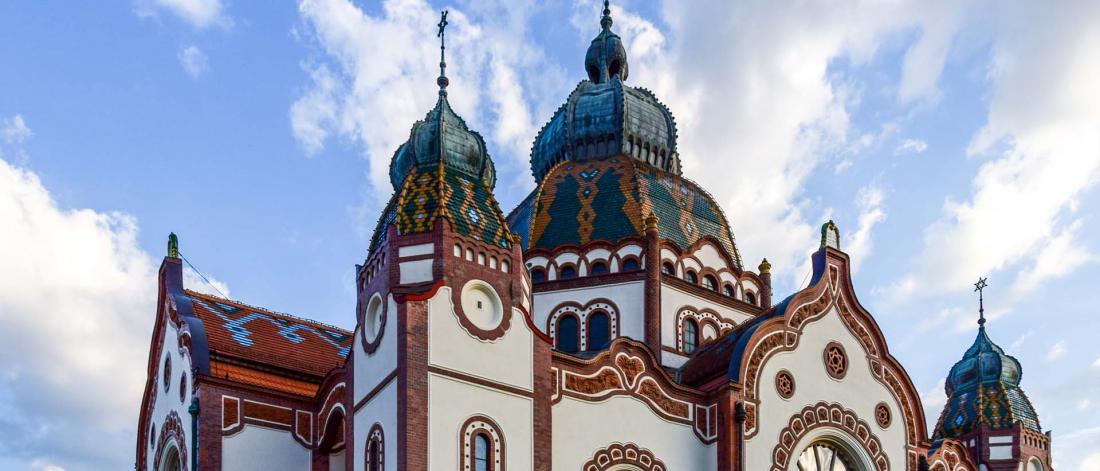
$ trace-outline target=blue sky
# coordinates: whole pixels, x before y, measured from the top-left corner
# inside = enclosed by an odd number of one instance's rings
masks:
[[[169,231],[179,233],[183,254],[234,299],[351,328],[354,319],[353,266],[362,260],[378,213],[391,191],[385,171],[393,151],[435,100],[437,10],[451,9],[448,58],[451,103],[486,139],[501,177],[496,192],[506,212],[534,186],[526,163],[532,137],[582,77],[583,53],[599,25],[597,2],[303,0],[299,3],[202,0],[140,0],[103,3],[4,2],[0,11],[0,263],[0,469],[124,469],[132,465],[134,433],[155,294],[154,276]],[[677,117],[684,171],[711,191],[727,211],[747,266],[767,257],[776,268],[776,294],[786,295],[803,284],[820,223],[835,218],[858,269],[854,284],[936,416],[943,402],[942,377],[975,337],[976,300],[969,286],[980,274],[990,276],[987,302],[991,336],[1024,364],[1023,386],[1037,406],[1044,429],[1053,429],[1058,470],[1100,471],[1100,351],[1094,287],[1100,281],[1097,177],[1100,171],[1100,4],[1093,2],[983,2],[913,1],[836,3],[745,1],[653,2],[614,1],[615,30],[628,42],[632,84],[652,89]],[[211,290],[192,275],[195,289]]]

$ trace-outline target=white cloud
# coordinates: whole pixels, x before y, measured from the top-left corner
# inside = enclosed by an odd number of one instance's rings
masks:
[[[1079,467],[1079,471],[1100,471],[1100,452],[1096,452],[1090,454],[1083,459]]]
[[[924,152],[927,148],[927,144],[924,140],[907,138],[903,140],[895,150],[895,154],[910,154],[908,153],[918,154]]]
[[[1034,330],[1029,330],[1023,334],[1011,343],[1010,350],[1014,351],[1018,349],[1034,334]]]
[[[361,146],[369,163],[370,201],[384,200],[391,192],[387,169],[395,149],[408,137],[409,128],[436,104],[439,48],[432,35],[439,13],[424,1],[386,0],[377,16],[368,14],[348,0],[301,0],[298,9],[310,32],[308,39],[315,40],[326,55],[325,60],[305,65],[312,83],[291,107],[290,117],[295,136],[310,156],[321,150],[329,138],[337,135]],[[450,11],[447,33],[448,101],[473,129],[483,134],[492,149],[504,151],[493,156],[498,169],[526,173],[529,148],[537,128],[532,107],[547,108],[548,93],[565,87],[557,82],[558,68],[544,61],[541,50],[525,39],[533,2],[500,2],[475,3]],[[527,178],[500,182],[513,188],[498,189],[498,195],[517,194],[533,185]],[[541,87],[524,88],[533,82]]]
[[[227,283],[223,282],[208,274],[201,274],[188,266],[183,271],[183,285],[188,289],[212,295],[231,299],[231,293]]]
[[[842,247],[851,257],[853,274],[858,272],[863,261],[868,258],[873,249],[872,232],[875,226],[885,220],[887,215],[883,208],[884,192],[877,184],[873,183],[860,189],[856,199],[856,205],[860,212],[858,219],[858,226],[856,230]]]
[[[1066,352],[1065,341],[1057,341],[1051,348],[1048,352],[1045,358],[1047,362],[1052,362],[1057,360],[1061,358]]]
[[[65,468],[56,465],[46,461],[40,460],[33,460],[30,465],[30,469],[34,471],[66,471]]]
[[[119,469],[130,464],[137,410],[145,379],[145,364],[155,309],[156,275],[151,258],[137,246],[137,221],[123,213],[60,208],[34,173],[0,159],[0,245],[0,260],[4,260],[4,270],[0,270],[0,356],[0,408],[5,412],[0,420],[0,455],[37,462],[44,469],[66,462],[84,469]],[[87,430],[96,429],[96,440],[87,440]]]
[[[971,193],[967,201],[946,200],[941,218],[925,230],[924,247],[910,271],[893,285],[890,298],[901,302],[916,295],[934,295],[965,289],[976,275],[1021,268],[1028,263],[1040,268],[1021,278],[1021,286],[1036,286],[1053,276],[1061,276],[1080,265],[1072,260],[1049,261],[1043,258],[1051,253],[1077,255],[1085,253],[1076,236],[1076,219],[1072,217],[1078,199],[1095,184],[1100,166],[1100,92],[1094,84],[1100,82],[1100,48],[1090,46],[1100,40],[1100,23],[1091,20],[1100,14],[1100,4],[1093,2],[1073,3],[1057,6],[1017,2],[990,11],[995,28],[989,77],[992,88],[987,124],[973,136],[967,152],[974,158],[988,158],[971,182]]]
[[[1079,400],[1077,404],[1077,408],[1080,410],[1087,410],[1091,404],[1091,403],[1090,399],[1086,398],[1082,398],[1084,399]]]
[[[0,119],[0,137],[6,145],[20,145],[28,139],[33,136],[33,132],[26,124],[25,120],[21,114],[17,114],[9,118]]]
[[[200,29],[216,25],[224,27],[232,26],[232,20],[224,13],[224,6],[221,0],[138,0],[134,11],[141,17],[155,16],[158,11],[166,11],[177,16],[194,27]]]
[[[208,63],[207,56],[196,45],[189,45],[179,51],[177,57],[181,65],[187,74],[196,79],[207,69]]]
[[[921,395],[921,402],[924,408],[926,419],[929,429],[935,426],[941,412],[947,401],[947,397],[945,389],[946,381],[946,377],[941,377],[933,388],[930,389]]]
[[[1100,358],[1097,358],[1092,364],[1093,367],[1096,368],[1100,368]]]

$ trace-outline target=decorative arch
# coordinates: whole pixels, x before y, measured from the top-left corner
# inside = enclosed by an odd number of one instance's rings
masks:
[[[380,471],[385,469],[385,450],[384,431],[381,423],[375,422],[368,431],[366,445],[364,448],[364,455],[365,464],[364,469],[367,471]]]
[[[651,451],[632,443],[613,443],[607,447],[597,451],[582,467],[582,471],[608,471],[623,465],[635,467],[645,471],[667,471],[667,467],[661,460],[657,459]]]
[[[736,327],[736,324],[723,318],[712,310],[706,309],[701,310],[690,307],[683,307],[677,314],[676,320],[675,347],[678,352],[685,352],[684,337],[684,330],[686,319],[694,319],[699,327],[699,346],[703,345],[702,338],[702,328],[706,325],[711,325],[715,327],[717,332],[718,337],[731,330]]]
[[[881,442],[873,433],[868,423],[858,417],[855,412],[836,403],[820,402],[814,405],[803,408],[800,412],[789,419],[788,424],[779,434],[779,441],[773,450],[771,471],[786,471],[791,460],[796,457],[801,450],[795,449],[806,436],[819,429],[830,428],[845,434],[849,442],[856,444],[870,459],[877,471],[890,471],[889,460],[882,448]]]
[[[605,298],[596,298],[583,305],[571,301],[560,304],[552,310],[552,314],[548,317],[546,331],[549,337],[553,340],[552,344],[556,346],[558,322],[562,316],[576,316],[578,323],[578,347],[580,351],[588,351],[588,337],[587,333],[588,323],[588,317],[598,311],[602,311],[607,314],[610,328],[609,340],[613,341],[619,336],[620,311],[614,302]]]
[[[834,307],[844,324],[865,350],[867,364],[872,376],[892,394],[904,419],[907,445],[914,449],[927,444],[925,420],[919,394],[908,375],[897,360],[890,354],[884,336],[870,313],[859,303],[850,279],[848,254],[826,247],[813,255],[814,275],[811,286],[795,294],[786,304],[785,311],[761,322],[745,343],[744,352],[736,372],[740,383],[744,385],[746,415],[745,438],[750,440],[758,431],[759,387],[764,381],[761,377],[764,363],[777,353],[794,350],[798,345],[806,326],[824,317]]]
[[[173,410],[168,415],[164,423],[160,428],[160,432],[154,457],[153,469],[158,471],[162,469],[162,465],[161,460],[168,456],[169,447],[175,447],[178,451],[180,469],[184,470],[188,469],[188,459],[185,434],[183,424],[177,412]]]
[[[490,453],[490,471],[506,471],[506,442],[501,427],[492,419],[483,415],[475,415],[466,420],[461,427],[460,439],[459,456],[464,471],[470,471],[474,469],[474,455],[475,441],[479,435],[484,435],[489,439]]]

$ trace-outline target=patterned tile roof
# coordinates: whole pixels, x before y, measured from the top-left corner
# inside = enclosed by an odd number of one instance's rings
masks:
[[[507,224],[491,189],[480,182],[440,165],[433,168],[413,168],[391,200],[379,221],[370,249],[372,253],[382,241],[387,225],[396,223],[399,234],[412,234],[430,231],[438,218],[445,218],[450,222],[452,230],[458,234],[505,248],[509,247]]]
[[[684,250],[707,236],[716,240],[741,268],[741,261],[730,227],[722,211],[709,194],[692,181],[627,157],[614,157],[609,159],[583,162],[563,162],[552,169],[531,196],[527,197],[509,216],[509,223],[513,231],[521,235],[525,248],[541,248],[552,249],[563,244],[583,244],[597,240],[615,242],[629,236],[644,235],[644,220],[649,213],[656,214],[660,220],[658,227],[662,239],[670,240]]]
[[[353,336],[351,332],[317,322],[246,305],[238,302],[193,291],[187,290],[187,295],[191,298],[195,315],[203,322],[211,354],[232,357],[274,367],[317,376],[324,376],[334,368],[342,366],[352,346]]]
[[[260,387],[266,389],[303,396],[311,397],[315,396],[319,387],[319,383],[300,380],[229,363],[218,361],[211,361],[211,376]]]

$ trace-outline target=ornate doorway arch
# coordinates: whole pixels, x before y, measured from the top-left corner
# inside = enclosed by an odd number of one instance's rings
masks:
[[[841,460],[843,467],[834,469],[820,467],[821,465],[836,462],[819,463],[819,471],[890,471],[889,460],[882,449],[881,441],[873,434],[867,422],[859,418],[853,411],[835,403],[820,402],[812,406],[808,406],[788,420],[788,426],[779,433],[779,442],[773,450],[771,471],[818,471],[811,468],[799,468],[799,460],[803,458],[805,451],[816,446],[825,446],[818,450],[828,457],[826,448],[842,452],[847,461]]]
[[[656,458],[650,450],[642,448],[632,443],[623,444],[619,443],[614,443],[596,452],[592,458],[582,466],[582,471],[664,471],[668,469],[662,461]]]

